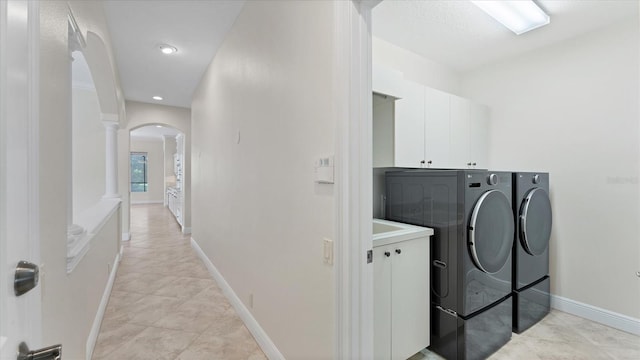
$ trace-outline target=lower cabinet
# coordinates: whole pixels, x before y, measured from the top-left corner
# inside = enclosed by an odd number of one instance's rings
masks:
[[[430,328],[429,248],[429,237],[398,242],[373,248],[374,284],[374,358],[381,360],[404,360],[425,348],[429,346]]]
[[[175,217],[178,223],[182,226],[182,216],[181,212],[182,204],[182,193],[174,188],[168,188],[167,191],[167,204],[169,209]]]

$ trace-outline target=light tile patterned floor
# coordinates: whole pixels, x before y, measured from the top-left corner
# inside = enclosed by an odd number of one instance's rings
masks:
[[[243,359],[262,360],[266,358],[205,267],[190,246],[190,237],[181,234],[177,222],[163,205],[133,205],[132,210],[131,241],[124,243],[124,255],[121,261],[93,356],[94,360],[160,359],[179,360]]]
[[[93,356],[94,360],[160,359],[205,360],[262,360],[267,359],[190,246],[189,237],[181,234],[177,224],[167,209],[161,205],[134,205],[132,209],[132,240],[124,243],[125,249]],[[489,359],[499,360],[569,360],[573,359],[640,360],[640,337],[620,331],[558,311],[553,311],[544,320],[521,335],[513,334],[511,341]],[[411,360],[434,360],[443,358],[426,351],[411,358]]]
[[[511,340],[503,347],[488,358],[492,360],[640,360],[640,337],[562,312],[553,309],[543,320],[526,331],[519,335],[514,333]],[[444,358],[425,350],[423,353],[415,355],[409,360],[440,360]]]

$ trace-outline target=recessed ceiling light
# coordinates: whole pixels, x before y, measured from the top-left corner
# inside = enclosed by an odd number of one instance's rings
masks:
[[[159,96],[153,96],[152,99],[155,100],[159,101],[163,100],[163,97]]]
[[[156,125],[157,128],[161,128],[164,126],[158,125]]]
[[[470,0],[473,3],[493,18],[518,35],[545,25],[550,24],[550,17],[539,7],[531,0],[505,1],[490,1],[486,0],[482,1]]]
[[[176,53],[178,51],[176,47],[165,44],[163,44],[159,46],[160,51],[164,54],[168,54],[167,55]]]

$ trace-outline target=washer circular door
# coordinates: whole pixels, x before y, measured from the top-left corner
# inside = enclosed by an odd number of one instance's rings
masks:
[[[531,255],[535,256],[542,255],[548,248],[550,238],[552,223],[552,212],[549,197],[546,191],[541,188],[534,188],[527,193],[521,204],[519,217],[520,227],[520,242],[525,251]]]
[[[492,274],[496,273],[505,266],[510,259],[513,244],[514,228],[513,212],[509,199],[500,190],[490,190],[481,195],[474,207],[471,217],[469,227],[469,247],[474,262],[477,267],[484,272]]]

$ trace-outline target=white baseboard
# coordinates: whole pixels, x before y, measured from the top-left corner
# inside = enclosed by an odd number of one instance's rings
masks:
[[[191,244],[193,248],[204,263],[212,276],[216,281],[231,304],[248,329],[252,334],[269,360],[283,360],[285,359],[275,345],[250,312],[241,301],[221,274],[199,246],[195,240],[191,237]]]
[[[122,233],[122,241],[129,241],[131,238],[131,236],[129,232],[124,232],[126,233]]]
[[[92,354],[94,350],[100,329],[102,320],[104,316],[109,299],[112,290],[123,249],[123,247],[121,247],[114,260],[109,277],[92,326],[86,343],[86,360],[91,360]]]
[[[570,299],[555,295],[551,295],[551,304],[552,308],[562,311],[614,328],[637,335],[640,335],[640,319],[638,319],[597,307]]]
[[[191,227],[184,227],[183,225],[182,229],[182,233],[185,234],[191,234]]]
[[[164,200],[138,200],[136,201],[131,201],[130,204],[132,205],[151,204],[164,204]]]

